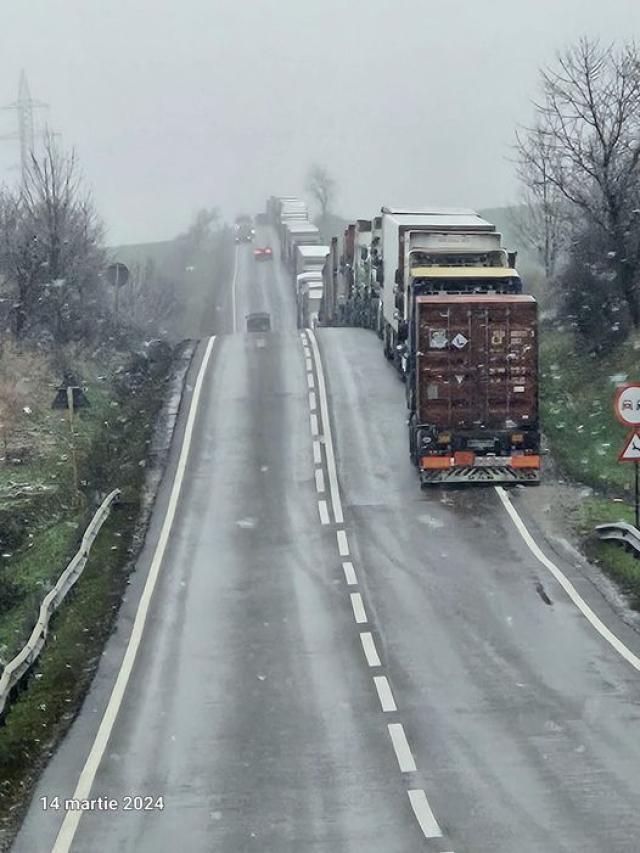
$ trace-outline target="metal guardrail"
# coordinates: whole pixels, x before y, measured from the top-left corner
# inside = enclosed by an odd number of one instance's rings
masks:
[[[611,522],[596,526],[596,532],[600,540],[610,540],[618,542],[628,549],[633,550],[636,556],[640,558],[640,530],[628,523],[624,522]]]
[[[105,499],[94,515],[84,534],[78,551],[61,575],[54,587],[49,591],[41,603],[38,620],[25,646],[5,667],[0,680],[0,717],[2,717],[11,692],[26,674],[38,657],[46,641],[50,619],[83,572],[87,562],[91,548],[102,526],[110,514],[112,504],[116,501],[120,494],[120,489],[115,489]]]

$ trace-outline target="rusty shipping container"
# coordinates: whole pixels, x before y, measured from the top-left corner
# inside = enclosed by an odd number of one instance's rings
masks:
[[[487,480],[494,482],[537,481],[539,472],[537,305],[533,297],[525,295],[463,295],[435,294],[415,297],[412,350],[414,354],[408,380],[408,390],[412,419],[411,450],[426,482],[444,481]]]

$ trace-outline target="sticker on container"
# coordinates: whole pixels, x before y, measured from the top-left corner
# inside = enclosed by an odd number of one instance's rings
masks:
[[[444,349],[448,342],[445,329],[431,329],[429,335],[430,348],[439,349]]]
[[[463,349],[469,341],[462,333],[458,333],[452,340],[452,344],[458,349]]]

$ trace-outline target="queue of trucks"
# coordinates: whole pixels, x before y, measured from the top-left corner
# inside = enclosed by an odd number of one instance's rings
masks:
[[[297,301],[299,326],[360,326],[374,330],[382,341],[382,350],[405,383],[410,455],[420,474],[421,484],[478,482],[536,484],[540,477],[540,444],[538,398],[537,302],[524,293],[514,254],[506,250],[496,227],[473,210],[439,208],[411,209],[383,206],[377,217],[356,220],[324,246],[310,222],[305,204],[297,198],[271,198],[267,206],[268,219],[278,232],[283,260],[291,274]]]

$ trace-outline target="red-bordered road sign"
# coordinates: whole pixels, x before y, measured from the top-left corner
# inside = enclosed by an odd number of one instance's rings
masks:
[[[618,456],[618,461],[623,462],[640,462],[640,431],[636,430],[627,436],[627,440],[623,449]]]
[[[614,410],[615,416],[621,424],[637,428],[640,427],[640,383],[628,383],[617,388],[614,398]]]

